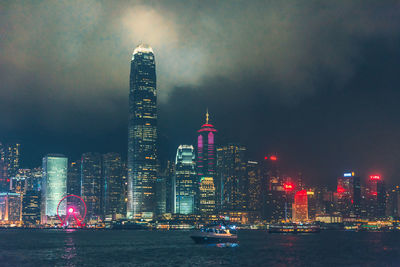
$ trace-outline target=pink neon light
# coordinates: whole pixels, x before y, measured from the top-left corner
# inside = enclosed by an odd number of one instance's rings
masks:
[[[381,176],[379,175],[371,175],[370,178],[370,180],[381,180]]]
[[[198,138],[198,148],[203,148],[203,139],[202,135],[199,135]]]
[[[209,146],[214,144],[214,135],[211,131],[208,135],[208,144]]]
[[[84,220],[86,216],[87,212],[87,208],[86,204],[83,199],[79,196],[73,195],[67,195],[60,200],[57,207],[57,215],[62,224],[60,225],[63,226],[64,226],[68,220],[68,219],[71,213],[72,214],[78,226],[81,227],[85,226]],[[84,214],[81,219],[77,218],[73,208],[72,207],[68,208],[68,212],[65,219],[63,220],[59,214],[59,207],[63,200],[69,198],[67,197],[74,198],[78,198],[84,205]],[[72,208],[72,213],[71,211]]]

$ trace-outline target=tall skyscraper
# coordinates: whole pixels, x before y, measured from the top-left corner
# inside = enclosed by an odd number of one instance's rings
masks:
[[[82,154],[81,163],[81,185],[82,183],[81,195],[86,204],[87,208],[87,219],[96,219],[101,218],[103,214],[102,209],[103,203],[102,190],[103,181],[102,176],[101,159],[101,155],[98,153],[89,153],[91,152]]]
[[[81,194],[81,165],[79,161],[72,161],[74,162],[70,162],[68,169],[67,180],[67,190],[68,194],[70,194],[80,196]]]
[[[195,212],[195,201],[197,186],[198,186],[195,168],[195,154],[194,149],[192,145],[180,145],[177,150],[175,165],[175,213],[184,214],[191,214]]]
[[[134,49],[131,63],[129,105],[128,142],[128,196],[127,217],[131,218],[135,216],[139,216],[144,212],[151,215],[155,210],[155,185],[158,173],[157,142],[157,104],[156,73],[155,60],[153,50],[150,46],[142,44]]]
[[[359,217],[361,213],[361,190],[360,177],[356,176],[354,172],[345,172],[342,177],[339,177],[337,181],[337,195],[338,209],[342,214],[342,215],[346,217],[353,216]]]
[[[113,219],[117,219],[117,217],[122,217],[123,212],[125,211],[124,206],[124,196],[123,187],[124,189],[123,173],[121,157],[118,153],[108,153],[103,156],[103,166],[104,188],[104,206],[105,216]]]
[[[47,223],[47,217],[56,216],[57,214],[57,207],[60,201],[67,193],[67,175],[68,159],[64,155],[58,154],[49,154],[43,158],[42,194],[41,203],[41,211],[42,223]],[[66,215],[66,207],[63,202],[59,209],[59,215]]]
[[[366,195],[366,207],[368,219],[372,219],[372,220],[385,218],[386,212],[386,192],[385,185],[383,179],[380,175],[370,175],[367,182]]]
[[[308,210],[308,199],[307,190],[301,190],[297,192],[296,193],[294,197],[294,201],[292,209],[293,214],[291,219],[295,222],[303,222],[308,220],[309,219]]]
[[[215,181],[216,187],[223,190],[217,191],[216,195],[221,194],[221,206],[223,211],[242,211],[247,209],[247,201],[248,183],[246,169],[247,162],[246,157],[246,147],[239,144],[228,144],[228,145],[217,148],[217,173]],[[217,199],[217,206],[219,204]]]
[[[197,172],[198,180],[200,183],[200,188],[206,189],[207,193],[208,194],[200,192],[198,201],[200,206],[199,207],[199,211],[215,212],[215,198],[213,203],[214,207],[212,207],[209,199],[211,194],[210,189],[213,188],[213,190],[221,191],[220,188],[215,189],[215,184],[214,180],[216,175],[216,150],[215,135],[217,131],[212,124],[209,123],[209,114],[207,110],[206,117],[206,122],[202,125],[200,130],[198,130],[197,145]],[[205,207],[201,207],[202,203],[210,203]],[[202,200],[201,197],[206,197],[207,199]],[[215,196],[215,192],[213,192],[214,198]]]
[[[19,168],[20,162],[20,144],[18,143],[8,144],[7,146],[5,154],[5,161],[7,165],[7,173],[9,178],[14,176],[16,175]]]

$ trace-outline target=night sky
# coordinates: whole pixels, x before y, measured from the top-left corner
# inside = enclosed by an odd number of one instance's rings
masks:
[[[134,48],[140,43],[147,43],[153,47],[156,56],[159,102],[160,156],[162,160],[173,158],[179,144],[195,144],[196,131],[204,123],[206,107],[210,112],[211,121],[219,131],[218,139],[220,143],[236,142],[248,146],[249,157],[256,160],[271,152],[278,153],[283,171],[290,176],[301,170],[307,183],[333,186],[338,176],[345,170],[354,170],[364,177],[373,173],[380,173],[389,184],[400,184],[400,1],[392,1],[127,1],[87,1],[1,1],[0,7],[0,140],[4,142],[20,141],[22,145],[23,166],[31,167],[40,166],[42,156],[47,153],[64,153],[72,159],[78,159],[81,153],[90,151],[105,152],[116,151],[126,156],[130,59]]]

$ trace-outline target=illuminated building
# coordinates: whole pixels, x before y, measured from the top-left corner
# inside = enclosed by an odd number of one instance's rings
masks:
[[[8,177],[13,177],[16,175],[19,168],[20,162],[20,144],[16,143],[11,144],[7,145],[5,152],[5,162],[7,166],[7,171]]]
[[[221,194],[221,203],[219,203],[217,198],[217,206],[221,205],[223,211],[242,211],[247,209],[247,203],[246,198],[248,190],[246,167],[247,163],[246,158],[246,147],[236,144],[227,144],[229,145],[217,148],[217,173],[215,183],[221,185],[215,187],[221,189],[221,191],[217,191],[217,196]]]
[[[10,177],[10,191],[13,192],[22,194],[26,191],[27,177],[21,176]]]
[[[337,181],[337,197],[338,209],[341,214],[346,217],[355,216],[360,218],[361,212],[361,192],[360,177],[356,176],[354,172],[345,172],[342,177],[339,177]]]
[[[197,167],[196,165],[198,179],[201,188],[201,183],[205,181],[207,185],[213,185],[212,187],[215,191],[215,186],[214,181],[216,173],[216,158],[215,135],[217,131],[212,124],[209,123],[209,114],[207,110],[206,117],[206,123],[202,125],[200,130],[198,130],[197,145]],[[209,200],[202,200],[201,198],[207,195],[200,192],[199,199],[199,210],[205,210],[201,203],[211,202]],[[215,210],[215,200],[214,198],[213,208],[209,205],[207,209],[214,209],[211,211],[214,212]],[[221,193],[221,189],[219,188],[220,184],[217,183],[217,191]],[[206,177],[208,179],[202,179]],[[213,194],[215,197],[215,192]],[[207,196],[208,199],[208,193]]]
[[[212,214],[215,210],[215,189],[213,179],[212,177],[202,177],[200,181],[199,192],[200,196],[199,197],[199,212],[202,214]]]
[[[0,192],[4,192],[9,190],[9,181],[7,173],[7,165],[5,161],[5,150],[4,146],[0,143]]]
[[[26,191],[31,190],[40,191],[41,189],[42,176],[43,172],[42,167],[38,167],[30,170],[30,174],[31,175],[27,176],[27,186]]]
[[[67,190],[68,194],[70,194],[80,196],[81,194],[81,165],[79,161],[72,161],[74,162],[70,162],[68,169],[67,178]]]
[[[390,189],[388,193],[387,208],[387,215],[395,219],[399,219],[400,217],[400,186],[397,186],[391,190]]]
[[[22,206],[22,220],[25,225],[36,225],[40,224],[40,208],[41,196],[41,192],[37,190],[29,190],[23,195]]]
[[[385,217],[386,213],[386,194],[385,185],[383,179],[380,175],[370,175],[367,182],[366,195],[366,205],[367,217],[372,220],[381,219]]]
[[[43,169],[42,184],[41,211],[41,219],[42,223],[47,223],[48,217],[57,216],[57,207],[60,201],[67,193],[67,177],[68,159],[64,155],[58,154],[49,154],[43,158]],[[62,204],[59,208],[59,215],[65,215],[66,211],[66,206]]]
[[[247,168],[248,190],[248,209],[255,212],[259,213],[261,208],[261,179],[259,166],[258,162],[253,161],[249,161],[248,160],[246,170]]]
[[[308,201],[307,190],[301,190],[297,192],[296,193],[294,197],[294,201],[292,209],[292,220],[295,222],[303,222],[308,221]]]
[[[164,213],[172,213],[174,212],[175,202],[175,165],[174,161],[168,160],[166,164],[166,165],[161,173],[161,177],[162,181],[159,181],[159,190],[165,190],[160,197],[158,201],[161,202],[157,205],[160,207],[159,210],[159,214]],[[165,197],[163,199],[164,193]],[[162,203],[165,202],[165,204]]]
[[[191,214],[195,212],[195,201],[197,186],[197,180],[195,168],[195,156],[194,147],[191,145],[180,145],[177,150],[175,165],[175,209],[174,213],[185,214]]]
[[[130,83],[129,106],[128,143],[128,196],[127,217],[131,218],[135,216],[139,216],[145,212],[149,217],[155,210],[155,198],[154,193],[158,170],[157,155],[157,103],[156,80],[156,71],[154,55],[152,48],[147,45],[141,44],[134,50],[131,62]]]
[[[124,212],[124,194],[123,190],[122,167],[121,156],[117,153],[108,153],[103,156],[103,168],[104,190],[104,208],[106,217],[115,219],[117,216],[121,217]]]
[[[90,152],[82,154],[81,163],[81,183],[82,187],[81,191],[81,195],[87,206],[87,219],[96,219],[100,218],[103,214],[102,210],[104,198],[102,196],[103,184],[101,162],[102,161],[100,153],[92,153]]]
[[[265,157],[261,164],[261,201],[262,205],[261,210],[261,215],[262,219],[269,221],[281,221],[288,217],[287,196],[284,186],[284,182],[281,178],[278,164],[280,159],[275,155],[272,155]]]
[[[21,194],[17,193],[14,193],[8,192],[6,193],[0,193],[0,223],[13,224],[17,224],[21,222]]]

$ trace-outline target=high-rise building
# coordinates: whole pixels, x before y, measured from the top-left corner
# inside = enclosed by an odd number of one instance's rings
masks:
[[[82,183],[81,195],[86,204],[87,208],[87,219],[101,219],[103,214],[102,210],[103,204],[103,199],[102,194],[103,186],[104,182],[102,178],[102,172],[101,163],[102,161],[100,153],[94,153],[91,152],[82,154],[81,163],[81,185]]]
[[[47,217],[57,216],[57,207],[62,198],[67,195],[67,177],[68,159],[64,155],[58,154],[49,154],[43,158],[43,165],[42,186],[41,190],[42,194],[41,201],[41,219],[42,223],[47,223]],[[65,203],[61,203],[59,210],[59,215],[66,215],[66,207]]]
[[[297,192],[296,192],[292,209],[292,220],[295,222],[303,222],[308,220],[308,201],[307,190],[301,190]]]
[[[247,167],[248,191],[248,195],[247,193],[248,201],[248,209],[251,211],[257,212],[259,217],[261,206],[261,179],[260,170],[258,162],[254,161],[248,161],[247,163]]]
[[[81,165],[79,161],[73,161],[71,162],[70,162],[68,167],[67,182],[67,193],[71,195],[75,195],[80,196],[81,194]]]
[[[386,192],[385,185],[383,179],[380,175],[370,175],[367,182],[366,193],[366,205],[367,217],[372,220],[381,219],[385,217],[386,213]]]
[[[222,199],[217,199],[217,206],[220,205],[223,211],[242,211],[247,209],[247,201],[248,183],[246,169],[247,162],[246,157],[246,147],[238,144],[228,144],[228,145],[217,148],[217,173],[215,181],[216,187],[222,190],[215,193],[218,197],[220,194]]]
[[[150,46],[142,44],[134,49],[131,62],[130,83],[129,106],[128,143],[128,196],[127,217],[131,218],[135,216],[139,216],[144,212],[151,215],[155,210],[155,184],[157,179],[158,171],[157,142],[157,101],[155,60],[153,50]]]
[[[360,177],[356,176],[354,172],[345,172],[342,176],[338,178],[337,183],[337,197],[338,209],[341,214],[346,217],[352,216],[359,217],[361,213],[361,190]]]
[[[14,193],[8,192],[6,193],[0,193],[0,223],[7,223],[11,224],[12,223],[17,224],[21,222],[21,194],[17,193]]]
[[[0,141],[0,192],[5,192],[9,190],[9,181],[7,173],[7,165],[5,159],[5,147]]]
[[[23,195],[22,206],[22,220],[25,225],[36,225],[40,224],[40,208],[41,196],[41,192],[37,190],[29,190]]]
[[[199,212],[202,214],[211,214],[215,212],[215,188],[214,184],[213,179],[212,177],[202,177],[200,181],[199,190]]]
[[[400,186],[396,186],[396,187],[388,191],[387,206],[387,215],[393,218],[398,220],[400,217]]]
[[[175,205],[175,162],[171,160],[168,160],[163,170],[160,175],[160,178],[158,182],[158,187],[156,191],[165,190],[165,193],[163,191],[161,194],[157,194],[159,210],[158,212],[159,214],[166,213],[173,213]]]
[[[175,213],[184,214],[191,214],[195,212],[195,201],[197,188],[198,186],[195,168],[195,156],[194,147],[191,145],[180,145],[177,150],[175,165]]]
[[[104,209],[106,218],[118,219],[118,217],[122,217],[125,210],[124,205],[125,205],[123,188],[124,189],[123,173],[121,157],[118,153],[108,153],[103,156],[103,166],[104,188]]]
[[[200,192],[198,200],[199,206],[199,210],[202,211],[214,212],[216,207],[215,206],[215,198],[213,202],[214,207],[212,207],[208,204],[207,208],[201,207],[202,203],[212,203],[208,200],[210,192],[209,193],[210,187],[217,191],[221,192],[220,186],[218,183],[217,186],[219,188],[215,188],[216,166],[216,143],[215,136],[217,132],[213,125],[209,123],[209,114],[207,110],[206,117],[206,122],[202,125],[200,130],[198,130],[197,145],[197,167],[196,165],[198,180],[200,183],[200,188],[207,188],[207,194]],[[206,197],[208,198],[202,201],[202,197]],[[215,196],[215,192],[211,193],[216,197]]]
[[[14,176],[16,175],[19,168],[20,162],[20,144],[18,143],[8,144],[5,153],[5,161],[7,165],[7,173],[9,178]]]

